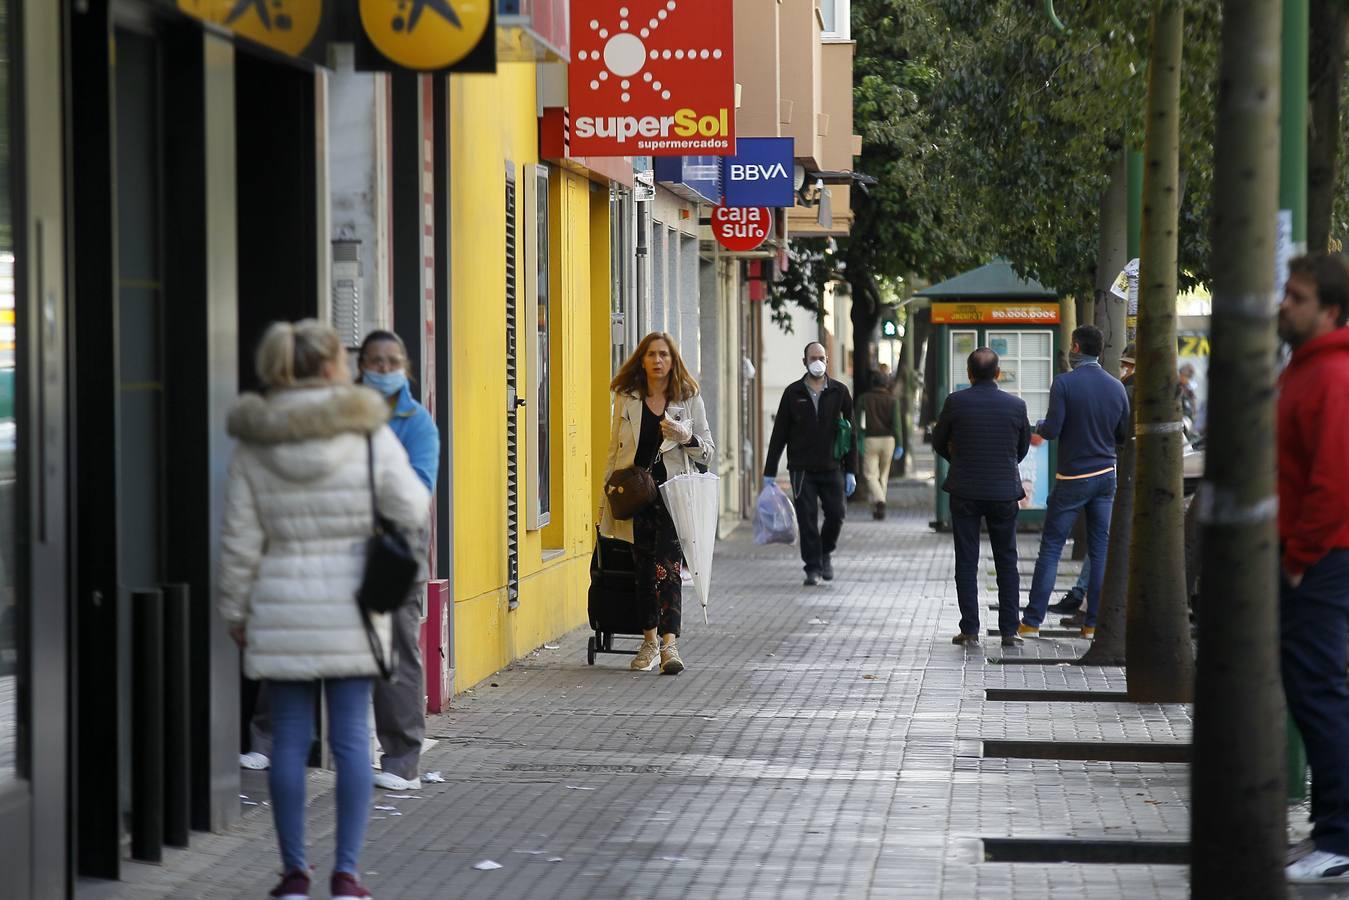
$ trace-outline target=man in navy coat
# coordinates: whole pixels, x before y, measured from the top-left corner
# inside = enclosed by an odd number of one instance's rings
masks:
[[[979,642],[978,570],[980,526],[986,520],[996,568],[999,599],[999,630],[1004,647],[1018,644],[1019,583],[1016,526],[1019,502],[1025,495],[1018,467],[1029,451],[1030,427],[1025,401],[999,389],[999,356],[991,349],[979,348],[969,356],[967,366],[971,387],[948,395],[933,433],[933,450],[951,464],[943,488],[949,493],[954,538],[957,597],[961,615],[959,632],[952,641],[959,645]]]

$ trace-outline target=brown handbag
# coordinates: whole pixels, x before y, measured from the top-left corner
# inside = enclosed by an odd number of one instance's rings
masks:
[[[613,517],[618,520],[632,519],[636,514],[650,505],[657,499],[658,489],[651,473],[647,468],[632,466],[614,471],[606,482],[605,493]]]

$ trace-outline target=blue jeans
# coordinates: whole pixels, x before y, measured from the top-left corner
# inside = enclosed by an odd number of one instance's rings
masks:
[[[1081,510],[1087,517],[1088,560],[1091,568],[1086,599],[1085,626],[1095,627],[1108,549],[1109,527],[1116,485],[1116,474],[1112,472],[1089,478],[1057,481],[1049,497],[1039,553],[1034,572],[1028,606],[1023,618],[1024,625],[1039,627],[1044,620],[1063,548]]]
[[[1346,678],[1346,649],[1349,644],[1349,549],[1337,549],[1306,571],[1302,583],[1295,589],[1281,579],[1281,669],[1288,708],[1302,736],[1312,774],[1312,836],[1317,849],[1349,856],[1349,682]]]
[[[358,874],[358,858],[366,829],[373,784],[368,719],[373,679],[367,677],[332,679],[322,682],[327,698],[329,721],[329,743],[337,768],[337,827],[334,871]],[[285,871],[299,870],[308,873],[305,850],[306,767],[313,736],[314,713],[319,681],[269,681],[273,742],[269,780],[275,824]]]

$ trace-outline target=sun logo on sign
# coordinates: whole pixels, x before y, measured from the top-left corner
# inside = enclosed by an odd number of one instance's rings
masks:
[[[723,48],[694,47],[690,48],[655,47],[659,30],[680,7],[679,0],[665,0],[660,9],[645,22],[637,21],[629,6],[618,9],[619,19],[614,29],[596,19],[589,21],[589,35],[593,42],[576,53],[581,62],[594,62],[603,66],[588,83],[592,92],[612,88],[611,82],[616,82],[620,101],[630,103],[637,78],[662,99],[670,100],[671,92],[652,70],[652,66],[672,70],[675,66],[660,66],[662,62],[672,61],[680,63],[699,60],[722,59],[725,52]]]

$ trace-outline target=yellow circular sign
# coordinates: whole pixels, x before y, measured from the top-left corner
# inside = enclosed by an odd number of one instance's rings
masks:
[[[365,32],[376,47],[393,62],[408,68],[428,71],[446,68],[463,59],[478,45],[488,26],[493,0],[360,0],[360,16]]]
[[[313,41],[319,27],[322,15],[322,0],[177,0],[178,8],[189,15],[224,27],[238,35],[286,54],[297,55],[306,50]]]

